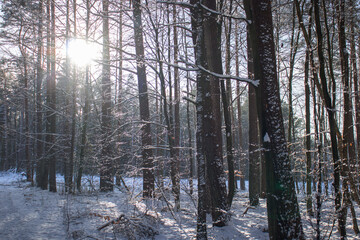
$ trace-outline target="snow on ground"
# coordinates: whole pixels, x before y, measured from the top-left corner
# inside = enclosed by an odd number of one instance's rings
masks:
[[[172,201],[169,187],[163,193],[157,193],[158,199],[143,201],[141,197],[142,180],[135,178],[126,178],[125,181],[129,189],[129,193],[123,187],[115,189],[113,193],[101,193],[97,191],[99,181],[97,177],[84,177],[83,182],[84,188],[83,193],[74,195],[63,195],[63,177],[58,176],[58,194],[32,187],[24,181],[25,177],[13,171],[0,172],[0,240],[76,239],[145,239],[168,240],[195,239],[196,209],[195,198],[186,193],[186,181],[182,182],[183,189],[181,203],[181,213],[171,212]],[[248,195],[246,191],[236,193],[232,208],[232,219],[228,226],[222,228],[212,227],[210,215],[208,219],[208,231],[209,239],[223,240],[238,239],[268,239],[266,209],[266,200],[260,200],[260,206],[256,208],[248,208]],[[338,239],[337,228],[333,226],[333,199],[324,199],[322,211],[322,234],[327,240],[332,230],[331,239]],[[299,197],[304,229],[307,239],[312,239],[314,235],[315,220],[308,217],[305,213],[306,204],[304,197]],[[353,232],[350,218],[348,218],[348,229],[349,239],[357,239]],[[101,230],[97,229],[106,223],[119,217],[117,224],[111,224]]]

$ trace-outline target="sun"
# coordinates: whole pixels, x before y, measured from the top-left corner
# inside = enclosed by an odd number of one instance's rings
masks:
[[[70,39],[67,46],[67,50],[69,55],[70,61],[75,65],[79,67],[84,67],[91,64],[94,60],[98,58],[99,54],[100,54],[99,47],[92,43],[85,41],[87,40],[75,38],[74,39]]]

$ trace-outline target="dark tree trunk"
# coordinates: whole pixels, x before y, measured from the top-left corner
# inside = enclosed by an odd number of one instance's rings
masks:
[[[260,146],[259,137],[259,128],[256,90],[254,86],[250,85],[248,86],[249,110],[249,172],[249,198],[251,206],[256,206],[259,204],[260,186],[260,152],[259,150]],[[254,79],[254,70],[252,52],[252,48],[250,38],[250,28],[248,25],[247,37],[247,41],[248,71],[248,75],[250,79]],[[249,10],[247,9],[248,14],[250,14]]]
[[[306,154],[305,152],[306,158],[306,199],[307,213],[311,216],[313,215],[312,204],[312,190],[311,186],[312,180],[312,170],[311,147],[311,128],[310,97],[310,85],[309,81],[310,65],[310,49],[307,47],[306,52],[304,71],[305,75],[304,81],[305,89],[305,142]],[[312,11],[312,6],[309,10],[309,19],[308,34],[311,39],[312,17],[311,18]]]
[[[64,137],[63,142],[66,147],[66,153],[64,161],[64,173],[65,189],[66,194],[71,191],[71,184],[72,178],[70,178],[70,174],[69,170],[70,162],[70,120],[71,109],[70,98],[70,73],[71,69],[70,62],[70,54],[68,45],[70,41],[70,4],[68,0],[66,2],[66,21],[65,40],[67,45],[66,50],[65,69],[66,93],[65,100],[66,112],[66,116],[64,120]]]
[[[340,178],[340,160],[338,151],[338,147],[336,131],[337,126],[336,124],[334,106],[331,99],[330,95],[328,91],[325,69],[325,59],[323,51],[323,38],[320,19],[319,4],[320,6],[319,0],[311,0],[314,7],[314,13],[316,29],[317,39],[317,47],[319,62],[319,70],[321,85],[322,96],[324,99],[325,105],[327,110],[329,123],[331,140],[333,158],[334,166],[334,184],[333,184],[335,192],[335,206],[338,217],[339,231],[341,236],[346,236],[346,227],[345,223],[341,218],[341,201]]]
[[[77,66],[74,66],[73,73],[74,78],[71,84],[71,101],[72,99],[71,109],[70,114],[71,112],[71,119],[70,140],[69,162],[68,167],[68,192],[72,194],[74,187],[73,179],[74,171],[75,146],[76,142],[76,110],[77,112],[76,103],[76,95],[77,73]],[[76,39],[77,35],[77,26],[76,21],[77,17],[76,0],[73,0],[74,22],[73,20],[74,28],[74,36]]]
[[[237,98],[236,102],[237,106],[237,110],[238,132],[238,148],[239,146],[238,155],[238,164],[237,168],[238,172],[236,178],[236,187],[237,185],[237,179],[239,179],[240,183],[240,190],[245,190],[245,160],[243,156],[242,125],[242,114],[240,90],[240,83],[238,80],[236,83],[236,92]],[[236,63],[235,61],[236,67],[235,65],[236,71],[236,76],[240,76],[240,71],[239,67],[240,63],[239,54],[240,49],[239,48],[238,26],[236,21],[235,30],[235,51]]]
[[[357,64],[356,47],[355,34],[356,24],[354,19],[356,19],[355,17],[357,13],[356,14],[355,8],[355,4],[354,0],[350,0],[351,13],[350,32],[351,30],[350,37],[350,54],[351,54],[350,58],[352,69],[353,84],[355,104],[354,108],[355,114],[356,137],[357,141],[357,145],[358,161],[360,161],[360,97],[359,86],[358,73]]]
[[[109,46],[110,42],[109,37],[109,0],[103,0],[103,47],[102,80],[102,103],[101,128],[101,132],[102,136],[101,141],[101,147],[100,174],[100,191],[113,191],[113,174],[112,170],[113,166],[112,158],[111,119],[111,91],[110,68],[110,57]]]
[[[134,0],[133,3],[134,31],[135,48],[136,52],[137,64],[137,73],[138,81],[139,97],[140,113],[140,117],[143,122],[143,125],[141,129],[142,153],[143,163],[143,197],[153,197],[154,186],[153,159],[153,155],[152,150],[148,147],[152,145],[150,124],[149,122],[150,118],[148,94],[145,63],[144,54],[143,34],[141,12],[141,5],[140,0]]]
[[[175,210],[178,211],[180,210],[180,171],[179,173],[180,167],[180,149],[179,151],[180,143],[180,82],[179,69],[176,67],[174,67],[174,100],[175,104],[174,109],[174,150],[175,156],[171,160],[171,167],[172,189],[175,200]],[[179,50],[178,41],[178,37],[176,23],[177,14],[176,11],[176,7],[174,4],[173,9],[173,40],[174,40],[173,44],[174,48],[173,47],[174,55],[174,64],[178,65],[178,54]]]
[[[88,122],[89,104],[89,85],[90,71],[89,66],[86,66],[85,73],[85,81],[84,92],[85,90],[84,97],[84,101],[85,101],[83,109],[83,115],[80,140],[80,145],[79,162],[76,182],[76,186],[78,191],[81,192],[81,181],[83,172],[84,164],[85,153],[87,141],[87,126]],[[87,41],[89,37],[90,15],[90,4],[89,0],[86,0],[86,27],[85,32],[86,30],[85,37],[86,41]]]
[[[189,151],[188,149],[189,155],[189,179],[190,191],[190,195],[194,194],[193,193],[194,185],[193,186],[194,170],[194,159],[193,154],[192,135],[192,129],[190,121],[190,105],[189,101],[187,101],[186,110],[187,121],[188,133],[188,145]],[[189,77],[191,76],[188,76],[187,79],[187,92],[191,91],[190,90],[190,82]]]
[[[50,51],[51,53],[50,38],[50,0],[46,0],[46,5],[46,60],[46,105],[49,106],[50,99],[51,80],[50,82],[51,62],[51,58]],[[45,155],[41,158],[40,163],[40,171],[39,182],[38,184],[40,188],[44,190],[48,188],[49,166],[49,159],[51,156],[51,146],[49,141],[52,139],[50,134],[46,134],[45,141],[46,142],[45,147]],[[45,119],[46,125],[46,133],[50,133],[50,124],[49,119],[53,112],[48,106],[46,113]]]
[[[350,194],[357,199],[358,199],[356,183],[353,176],[356,174],[356,158],[354,134],[353,121],[353,112],[352,101],[350,95],[351,90],[349,70],[349,55],[346,48],[345,21],[345,0],[338,0],[336,5],[339,33],[339,46],[341,66],[341,74],[343,86],[344,111],[343,130],[343,156],[342,171],[343,179],[342,183],[343,191],[343,205],[340,214],[345,226],[346,225],[347,209],[351,201]],[[357,229],[356,217],[354,224],[355,224]],[[351,187],[351,193],[349,190]]]
[[[201,82],[200,92],[201,90],[205,96],[206,102],[204,106],[205,110],[210,112],[204,115],[203,124],[203,130],[205,147],[207,176],[210,186],[211,204],[213,225],[218,226],[225,226],[229,220],[230,215],[227,212],[229,208],[226,185],[224,175],[222,152],[221,110],[220,112],[220,81],[217,77],[211,76],[206,76],[206,80]],[[209,12],[203,12],[202,15],[203,39],[206,67],[211,71],[219,74],[223,74],[221,56],[221,24],[217,20],[217,15]],[[217,4],[215,0],[209,0],[204,2],[205,6],[213,10],[217,10]],[[197,64],[203,66],[204,64],[197,62]]]
[[[49,190],[53,192],[57,192],[56,183],[56,166],[55,147],[56,137],[55,139],[56,129],[56,70],[56,66],[55,57],[56,59],[55,50],[55,0],[51,0],[50,13],[51,17],[50,50],[50,75],[47,80],[47,102],[48,106],[47,117],[47,126],[46,124],[47,132],[46,138],[47,148],[47,154],[49,165]]]
[[[28,68],[27,63],[26,54],[23,54],[24,66],[24,87],[25,91],[24,98],[24,107],[25,123],[24,121],[25,129],[25,150],[26,170],[26,175],[27,181],[33,183],[33,166],[31,158],[30,148],[30,144],[29,117],[29,113],[30,115],[29,108],[29,100],[28,93],[29,95],[28,89],[29,91],[28,80],[29,82],[28,75]]]
[[[188,144],[189,164],[189,175],[190,195],[192,195],[193,194],[194,188],[193,180],[194,176],[194,169],[195,165],[194,160],[193,147],[192,138],[193,140],[192,134],[192,130],[190,108],[190,103],[191,102],[187,101],[186,106],[187,127],[188,135]],[[187,98],[190,98],[190,91],[193,89],[190,89],[190,74],[188,71],[186,76],[187,80],[186,88],[187,94]],[[188,61],[188,54],[186,50],[185,53],[185,60]],[[184,33],[184,38],[186,38],[186,36]]]
[[[123,45],[123,6],[124,5],[120,4],[119,15],[119,26],[118,43],[119,41],[118,48],[120,50],[117,50],[119,61],[117,81],[118,81],[117,98],[117,106],[118,130],[117,137],[118,135],[118,141],[121,142],[121,131],[122,117],[123,119],[122,112],[122,96],[123,74],[123,51],[122,53]],[[122,166],[121,157],[118,157],[117,161],[116,162],[116,171],[115,175],[116,179],[116,185],[119,186],[121,185],[121,180]],[[117,153],[121,154],[121,149],[119,149]]]
[[[37,50],[36,74],[36,94],[35,92],[36,100],[36,131],[37,135],[36,140],[36,158],[37,156],[36,165],[36,183],[39,188],[41,185],[41,177],[44,166],[43,146],[43,137],[42,133],[43,129],[42,98],[42,83],[43,73],[42,62],[43,40],[42,41],[43,33],[43,0],[39,0],[39,10],[38,8],[39,15],[38,29]]]
[[[197,168],[198,176],[198,197],[197,220],[197,234],[196,236],[197,240],[206,240],[207,238],[206,209],[207,211],[207,190],[206,185],[207,181],[206,162],[206,149],[205,128],[208,124],[205,123],[209,120],[203,118],[208,114],[212,114],[209,111],[209,106],[204,105],[211,102],[209,98],[206,94],[206,91],[209,91],[209,81],[206,77],[205,73],[198,70],[196,78],[196,87],[197,91],[196,102],[196,116],[197,120],[196,145],[196,155],[198,170]],[[198,8],[192,10],[192,19],[193,39],[195,47],[195,56],[197,64],[205,64],[205,57],[203,39],[204,37],[202,25],[202,11]],[[197,0],[190,0],[191,4],[196,4]]]
[[[289,68],[288,83],[288,106],[289,110],[288,117],[288,147],[290,155],[290,159],[291,163],[295,165],[294,161],[295,161],[292,156],[293,147],[293,143],[295,139],[295,133],[294,135],[295,129],[294,124],[293,101],[293,83],[295,63],[295,58],[297,53],[300,33],[300,31],[299,30],[296,34],[296,27],[295,25],[296,21],[295,3],[293,3],[292,8],[292,26],[291,31],[290,54]],[[299,177],[297,173],[295,176],[295,183],[298,190],[298,183]]]
[[[213,223],[216,226],[222,226],[226,224],[229,219],[226,187],[223,173],[222,152],[220,116],[220,104],[219,99],[220,89],[218,80],[208,75],[203,71],[197,71],[197,92],[196,106],[197,116],[197,148],[198,170],[198,208],[197,231],[197,239],[207,239],[206,224],[206,184],[209,183],[209,187],[211,200]],[[212,14],[206,13],[210,17],[205,17],[203,10],[199,5],[202,2],[195,0],[191,0],[190,3],[195,5],[192,9],[192,19],[193,39],[195,47],[195,56],[197,65],[211,70],[215,72],[221,73],[222,69],[215,61],[215,58],[221,59],[221,54],[217,55],[221,51],[216,51],[216,49],[220,50],[218,43],[218,24],[215,17]],[[216,9],[216,1],[208,1],[204,4],[211,9]]]
[[[335,117],[334,105],[335,99],[335,93],[332,99],[329,93],[328,88],[327,80],[325,70],[325,59],[323,49],[323,41],[322,28],[320,18],[320,5],[319,0],[312,0],[312,4],[314,11],[315,26],[317,38],[317,51],[318,55],[319,67],[320,83],[316,73],[313,70],[314,82],[319,93],[324,102],[328,114],[328,118],[330,131],[332,154],[334,166],[334,183],[333,183],[335,194],[335,207],[338,219],[339,231],[341,236],[346,236],[346,227],[344,223],[340,217],[341,206],[341,202],[340,175],[340,161],[338,147],[338,139],[341,144],[341,139],[337,138],[338,129]],[[308,49],[312,49],[311,41],[303,23],[302,16],[300,10],[300,5],[298,1],[299,0],[295,0],[297,14]],[[310,52],[310,59],[311,67],[314,68],[315,64],[312,50]],[[327,28],[327,18],[326,14],[324,15],[325,21],[325,25]],[[333,80],[333,91],[335,92],[335,83]],[[330,58],[329,62],[330,66],[332,64]],[[332,76],[331,71],[330,74]]]
[[[280,99],[279,85],[277,81],[275,51],[273,33],[271,2],[263,0],[257,0],[249,1],[244,1],[246,9],[250,10],[247,15],[251,21],[250,28],[250,37],[253,54],[254,66],[254,78],[260,80],[260,85],[258,88],[258,106],[260,107],[259,116],[261,131],[261,136],[263,140],[263,148],[266,149],[264,155],[265,155],[267,171],[267,197],[269,233],[270,239],[304,239],[299,209],[297,201],[293,177],[292,179],[290,161],[286,141]]]
[[[310,97],[309,74],[309,51],[307,48],[306,53],[305,70],[305,81],[304,79],[305,85],[305,124],[306,132],[305,136],[306,160],[306,200],[307,212],[309,215],[313,215],[312,206],[312,190],[311,186],[312,180],[312,170],[311,149],[311,138],[310,133],[311,135],[310,123],[311,125],[310,116]]]
[[[226,79],[226,89],[225,86],[225,80],[221,80],[220,83],[223,109],[225,128],[226,150],[226,155],[228,167],[228,184],[229,188],[228,193],[228,202],[230,207],[232,204],[233,198],[235,194],[235,169],[234,164],[233,141],[233,122],[232,99],[232,94],[231,83],[230,79]],[[225,26],[226,32],[225,30],[226,42],[226,46],[225,73],[230,76],[230,72],[231,68],[230,65],[231,61],[230,48],[230,43],[232,24],[231,18],[229,18]],[[230,0],[229,5],[229,12],[232,13],[232,5],[233,1]],[[221,45],[221,41],[219,39],[219,45]],[[221,28],[221,25],[218,26]]]

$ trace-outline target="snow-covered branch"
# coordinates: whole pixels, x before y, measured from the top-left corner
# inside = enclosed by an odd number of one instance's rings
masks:
[[[259,80],[254,80],[246,78],[236,77],[238,76],[228,75],[220,74],[210,71],[203,67],[199,65],[197,65],[198,68],[203,71],[209,74],[218,78],[225,79],[230,79],[239,81],[244,82],[246,82],[253,85],[253,86],[258,87],[259,85]]]
[[[157,3],[161,3],[168,4],[176,5],[187,8],[192,8],[195,6],[189,3],[181,2],[165,1],[157,1]]]
[[[212,13],[218,15],[228,18],[232,18],[233,19],[245,21],[247,24],[251,24],[251,21],[247,19],[244,17],[240,16],[236,16],[223,13],[219,12],[209,8],[204,5],[200,3],[199,5],[204,9],[207,11]]]

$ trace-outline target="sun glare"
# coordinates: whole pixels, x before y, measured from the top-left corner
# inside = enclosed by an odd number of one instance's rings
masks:
[[[91,43],[88,42],[83,39],[71,39],[68,44],[68,52],[71,62],[77,66],[82,67],[86,66],[92,63],[98,57],[100,53],[99,49],[95,44]]]

